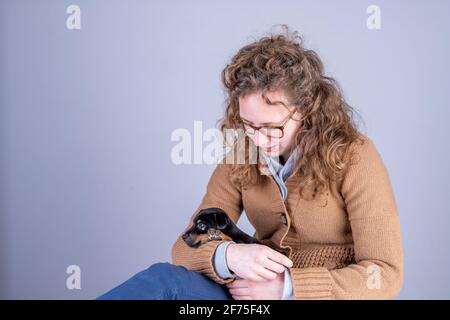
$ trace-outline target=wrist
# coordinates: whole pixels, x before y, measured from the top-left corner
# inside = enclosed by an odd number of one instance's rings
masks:
[[[234,251],[234,250],[236,243],[234,242],[230,242],[232,243],[229,243],[225,251],[225,258],[226,264],[229,270],[233,275],[234,273],[231,267],[231,263],[232,259],[231,258]]]
[[[227,247],[233,242],[230,241],[225,241],[217,246],[217,247],[214,254],[213,261],[214,266],[215,270],[219,276],[223,279],[234,278],[235,274],[230,271],[227,264],[226,259],[226,255],[225,257]]]

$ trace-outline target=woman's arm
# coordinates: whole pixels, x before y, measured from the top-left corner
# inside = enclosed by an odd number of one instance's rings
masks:
[[[356,146],[358,155],[357,163],[349,167],[342,183],[341,193],[345,201],[353,235],[356,264],[352,264],[341,269],[331,270],[324,268],[308,268],[304,269],[292,268],[290,270],[293,281],[295,299],[387,299],[394,298],[399,292],[403,283],[403,252],[398,212],[387,170],[378,151],[372,141],[366,137],[365,144]]]
[[[234,223],[236,224],[243,210],[242,201],[241,190],[233,185],[230,179],[230,174],[231,164],[220,164],[217,165],[209,180],[206,193],[197,209],[191,217],[189,222],[186,228],[178,237],[172,247],[172,262],[177,265],[181,265],[190,270],[199,272],[207,276],[214,281],[220,284],[228,283],[234,280],[233,278],[228,279],[224,279],[215,271],[213,258],[217,246],[227,241],[210,241],[197,248],[192,248],[187,245],[181,237],[192,225],[194,216],[202,209],[210,207],[217,207],[223,209]]]

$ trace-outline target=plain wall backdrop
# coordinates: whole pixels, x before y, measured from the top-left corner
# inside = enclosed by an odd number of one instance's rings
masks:
[[[450,298],[450,206],[449,139],[450,2],[442,0],[424,1],[376,0],[322,1],[105,1],[35,1],[1,0],[0,5],[0,299],[93,299],[156,262],[171,261],[171,246],[200,202],[214,165],[175,165],[170,158],[175,143],[170,138],[174,129],[185,128],[193,134],[194,120],[203,121],[203,130],[214,127],[224,110],[224,94],[220,81],[220,71],[240,47],[270,32],[273,25],[283,23],[300,32],[307,47],[317,51],[323,60],[327,74],[336,78],[343,89],[346,99],[364,118],[361,131],[373,139],[388,169],[400,214],[405,256],[405,283],[399,298]],[[73,4],[81,7],[81,30],[68,30],[66,8]],[[77,264],[81,269],[81,290],[68,290],[66,267]],[[366,25],[369,5],[377,5],[381,10],[381,30],[370,30]],[[238,225],[248,232],[253,230],[244,214]]]

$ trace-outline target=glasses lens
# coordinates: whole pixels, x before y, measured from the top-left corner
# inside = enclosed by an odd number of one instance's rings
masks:
[[[259,130],[262,134],[263,134],[268,137],[275,138],[281,138],[283,134],[282,130],[278,128],[274,128],[264,127]]]

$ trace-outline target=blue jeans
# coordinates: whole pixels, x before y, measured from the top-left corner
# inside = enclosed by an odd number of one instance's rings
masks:
[[[233,299],[226,286],[218,284],[201,273],[189,270],[182,266],[177,266],[167,262],[160,262],[152,265],[147,269],[136,274],[123,283],[97,298],[99,300],[115,300],[119,299],[148,300],[233,300]]]

